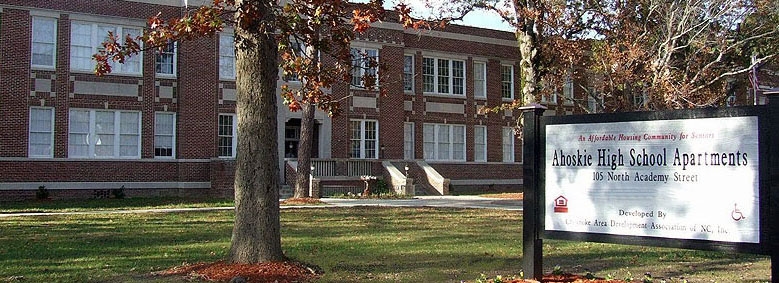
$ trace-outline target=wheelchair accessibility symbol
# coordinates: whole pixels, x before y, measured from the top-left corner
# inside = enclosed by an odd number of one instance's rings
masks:
[[[737,204],[734,204],[734,209],[731,213],[731,216],[733,220],[738,221],[742,220],[746,218],[740,210],[738,209]]]

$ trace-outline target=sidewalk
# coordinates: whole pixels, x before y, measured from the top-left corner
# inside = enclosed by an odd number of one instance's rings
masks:
[[[412,199],[355,199],[321,198],[328,205],[294,206],[282,206],[281,209],[314,208],[351,207],[371,206],[382,207],[428,207],[451,208],[499,209],[517,211],[522,211],[522,200],[486,198],[477,196],[419,196]],[[172,213],[196,211],[208,211],[233,210],[235,207],[210,207],[208,208],[184,208],[162,209],[115,210],[103,210],[71,212],[43,212],[21,213],[10,213],[0,214],[0,218],[26,216],[80,215],[87,214],[119,214],[142,213]]]

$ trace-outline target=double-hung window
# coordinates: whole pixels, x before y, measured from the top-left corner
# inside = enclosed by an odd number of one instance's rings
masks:
[[[220,33],[219,40],[219,73],[220,79],[233,80],[236,78],[235,56],[235,48],[234,37],[232,33],[222,32],[224,33]]]
[[[424,146],[424,156],[426,160],[461,161],[465,161],[465,125],[435,124],[424,124],[423,132]]]
[[[351,48],[352,64],[352,80],[351,84],[354,86],[365,87],[367,82],[373,81],[373,86],[378,86],[378,72],[377,74],[379,59],[378,49],[360,48]]]
[[[513,65],[501,65],[501,94],[503,99],[514,99],[514,70]]]
[[[487,162],[487,126],[478,125],[474,127],[474,161],[479,162]]]
[[[379,132],[378,125],[378,121],[374,120],[352,119],[350,122],[350,147],[349,158],[374,159],[378,158],[378,152],[379,148],[378,141],[378,136]]]
[[[218,119],[218,156],[220,157],[231,158],[236,156],[237,148],[237,120],[235,114],[219,114]]]
[[[573,104],[574,98],[574,83],[572,78],[570,74],[569,74],[564,77],[563,93],[565,100],[564,104]]]
[[[424,57],[422,69],[423,71],[423,91],[426,93],[448,94],[457,95],[464,95],[465,91],[465,62],[461,60],[456,60],[428,57]]]
[[[155,157],[175,157],[175,113],[167,112],[157,112],[155,115],[154,142],[154,151]]]
[[[405,122],[404,125],[404,159],[409,160],[414,158],[414,122]]]
[[[56,48],[57,26],[56,18],[36,17],[32,18],[32,27],[31,64],[33,67],[50,68],[55,68]]]
[[[140,111],[102,110],[71,109],[69,115],[69,157],[74,158],[140,158],[141,127]]]
[[[176,46],[177,45],[175,42],[171,42],[157,52],[156,61],[156,72],[158,75],[169,76],[176,76],[176,59],[177,55]]]
[[[124,42],[125,37],[129,35],[130,37],[135,38],[141,34],[141,28],[135,27],[127,27],[115,25],[84,22],[72,22],[71,27],[70,60],[72,70],[79,71],[93,71],[95,64],[91,56],[103,48],[102,43],[107,39],[109,31],[117,37],[117,41]],[[142,67],[142,54],[140,53],[133,56],[127,57],[123,63],[114,62],[109,60],[113,73],[122,74],[140,75]]]
[[[474,97],[477,98],[482,98],[482,99],[486,98],[486,64],[483,62],[474,62],[473,66],[474,70]]]
[[[407,92],[414,92],[414,59],[413,55],[404,55],[403,81],[404,91]]]
[[[514,162],[514,139],[515,141],[514,132],[514,128],[510,127],[503,127],[502,134],[503,162]]]
[[[53,147],[54,137],[53,133],[54,127],[54,108],[32,107],[30,110],[29,134],[28,157],[53,157]]]

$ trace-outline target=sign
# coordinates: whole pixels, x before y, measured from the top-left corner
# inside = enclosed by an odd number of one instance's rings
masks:
[[[545,184],[545,230],[575,232],[743,243],[760,243],[760,224],[758,126],[757,116],[737,117],[577,124],[547,125],[544,156]]]

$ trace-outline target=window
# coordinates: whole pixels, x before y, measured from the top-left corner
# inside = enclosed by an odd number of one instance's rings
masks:
[[[175,113],[163,112],[157,112],[155,115],[154,151],[155,157],[175,157]]]
[[[512,65],[501,65],[501,92],[502,98],[507,99],[514,99],[514,74]]]
[[[514,129],[511,127],[503,127],[503,136],[502,140],[503,152],[503,162],[514,162]]]
[[[474,161],[479,162],[487,162],[487,149],[486,151],[487,143],[487,126],[480,126],[476,125],[478,126],[474,126]]]
[[[34,107],[30,109],[28,157],[53,157],[53,148],[54,112],[53,108]]]
[[[349,158],[375,159],[378,158],[378,122],[375,120],[350,120],[350,130],[351,134],[350,143],[350,151]]]
[[[235,157],[237,148],[237,120],[235,114],[219,114],[218,121],[218,157]]]
[[[422,69],[423,71],[423,91],[427,93],[449,94],[460,95],[464,95],[465,85],[464,75],[465,73],[465,65],[463,60],[454,60],[424,57]]]
[[[573,80],[571,76],[572,75],[566,75],[564,78],[563,94],[565,98],[564,104],[572,104],[574,100],[574,87]]]
[[[162,49],[163,50],[158,50],[156,58],[156,73],[159,75],[176,76],[176,58],[177,54],[176,49],[176,42],[171,42]]]
[[[414,59],[413,55],[404,55],[404,62],[403,77],[404,91],[409,92],[414,92]]]
[[[589,88],[588,91],[588,105],[587,105],[589,113],[597,113],[600,107],[603,103],[603,99],[602,95],[596,93],[594,88]]]
[[[647,98],[646,93],[641,93],[643,94],[634,94],[633,97],[633,101],[634,105],[637,109],[641,109],[645,106]]]
[[[235,57],[235,47],[233,34],[227,33],[221,33],[219,39],[219,71],[220,79],[226,79],[231,80],[236,78]]]
[[[486,64],[482,62],[474,62],[474,98],[486,98]]]
[[[55,62],[57,29],[57,24],[56,19],[52,18],[37,17],[33,17],[32,22],[32,49],[31,62],[32,66],[37,67],[51,68],[55,67]]]
[[[72,22],[71,29],[70,60],[72,70],[85,71],[93,71],[95,64],[91,56],[103,48],[102,44],[108,36],[108,32],[111,32],[118,37],[118,41],[124,41],[124,38],[128,35],[134,38],[140,35],[142,29],[104,24],[81,22]],[[127,57],[123,64],[116,62],[109,61],[114,73],[127,74],[141,74],[142,61],[140,53],[133,56]]]
[[[302,42],[292,42],[291,44],[294,52],[297,57],[301,58],[305,58],[307,57],[306,52],[306,47],[304,43]],[[282,77],[284,81],[287,81],[296,82],[300,81],[298,73],[287,73],[285,72]]]
[[[410,159],[414,159],[414,123],[406,122],[404,125],[404,159],[408,160]]]
[[[69,157],[92,158],[140,158],[140,139],[141,135],[140,128],[140,112],[136,111],[90,110],[76,110],[70,110],[69,125]]]
[[[424,146],[424,156],[426,160],[444,160],[465,161],[465,125],[433,124],[424,124],[423,132]]]
[[[377,77],[378,62],[379,58],[377,49],[365,49],[351,48],[352,62],[352,86],[358,86],[365,87],[365,80],[375,79],[374,86],[378,85],[378,75]]]

